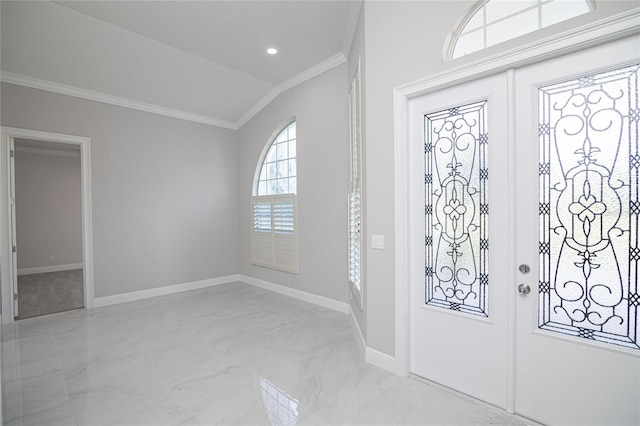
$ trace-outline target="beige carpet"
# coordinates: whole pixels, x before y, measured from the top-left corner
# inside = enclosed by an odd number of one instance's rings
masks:
[[[18,319],[22,319],[81,308],[84,306],[83,269],[18,276]]]

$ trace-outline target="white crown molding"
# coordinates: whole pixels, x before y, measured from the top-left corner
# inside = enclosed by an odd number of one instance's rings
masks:
[[[109,104],[142,111],[184,120],[228,129],[237,130],[238,128],[236,124],[232,122],[195,114],[124,98],[110,95],[103,93],[36,78],[3,71],[0,74],[0,81],[11,84],[43,90],[51,92]]]
[[[347,60],[343,53],[339,53],[304,71],[290,79],[276,86],[235,122],[236,128],[240,128],[278,96],[285,91],[329,70],[343,63]]]
[[[247,122],[283,92],[331,69],[347,61],[344,53],[339,53],[276,86],[239,118],[236,122],[232,122],[195,114],[124,98],[41,79],[4,71],[0,72],[0,81],[7,83],[95,101],[184,120],[233,130],[237,130]]]

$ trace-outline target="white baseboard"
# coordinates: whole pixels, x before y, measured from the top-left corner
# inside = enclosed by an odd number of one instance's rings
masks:
[[[17,269],[17,276],[43,273],[64,271],[68,270],[83,269],[83,263],[76,263],[78,264],[55,265],[39,267]]]
[[[244,275],[240,275],[239,280],[245,283],[291,297],[347,314],[349,313],[349,304],[331,299],[321,296],[281,285],[251,277]]]
[[[197,281],[160,287],[150,289],[102,297],[94,298],[94,307],[99,307],[128,302],[159,296],[171,294],[213,286],[240,281],[240,276],[236,274],[226,276]]]
[[[361,351],[363,358],[365,357],[367,347],[366,346],[366,342],[362,333],[362,331],[356,317],[353,309],[351,305],[349,305],[349,310],[351,319],[354,327],[357,333],[357,338],[359,347]]]
[[[374,349],[367,346],[365,356],[365,360],[366,362],[390,372],[396,375],[396,362],[395,357],[389,355]]]

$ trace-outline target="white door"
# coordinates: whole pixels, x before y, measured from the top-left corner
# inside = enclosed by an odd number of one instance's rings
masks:
[[[9,174],[10,179],[9,198],[10,215],[11,225],[11,232],[12,254],[11,258],[12,268],[13,310],[13,314],[14,318],[19,316],[18,305],[18,293],[17,270],[17,254],[16,231],[16,219],[15,196],[15,146],[14,139],[10,137],[9,144],[10,163]]]
[[[410,102],[410,152],[412,216],[409,224],[415,237],[411,249],[411,265],[421,265],[411,271],[410,340],[410,372],[537,421],[552,425],[640,425],[640,346],[638,264],[640,257],[640,170],[639,39],[635,37],[421,96]],[[486,100],[484,113],[488,132],[469,126],[477,117],[478,101]],[[489,194],[482,202],[483,184]],[[484,309],[472,304],[482,301]],[[474,156],[467,152],[474,145]]]
[[[412,207],[411,227],[418,230],[412,245],[412,265],[423,265],[413,269],[410,315],[410,372],[506,409],[508,352],[507,347],[507,270],[505,261],[508,257],[508,160],[506,121],[508,116],[505,75],[496,75],[417,98],[410,105],[411,170],[414,177],[410,191]]]
[[[531,293],[517,297],[516,395],[515,409],[518,414],[548,424],[640,425],[640,345],[638,269],[640,251],[638,230],[640,209],[639,196],[640,143],[638,126],[640,121],[639,86],[640,42],[634,38],[520,69],[516,72],[517,146],[517,263],[531,265],[531,273],[518,275],[518,284],[530,287]]]

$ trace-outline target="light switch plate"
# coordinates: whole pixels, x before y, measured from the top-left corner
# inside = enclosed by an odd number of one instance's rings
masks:
[[[372,237],[372,248],[375,249],[384,249],[384,235],[379,235],[373,234]]]

